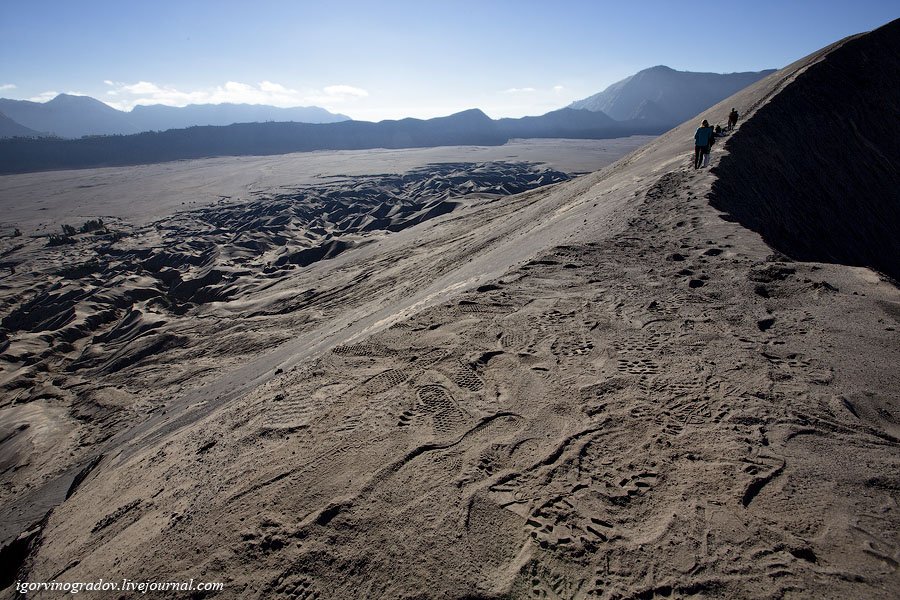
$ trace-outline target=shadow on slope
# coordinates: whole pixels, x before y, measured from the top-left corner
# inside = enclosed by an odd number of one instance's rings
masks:
[[[900,280],[900,172],[897,168],[900,150],[900,20],[896,20],[866,36],[847,41],[809,69],[757,111],[727,143],[728,154],[721,158],[711,198],[711,205],[730,214],[730,218],[761,234],[768,244],[794,259],[872,267]]]

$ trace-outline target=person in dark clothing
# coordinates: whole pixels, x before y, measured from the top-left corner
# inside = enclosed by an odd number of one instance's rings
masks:
[[[731,131],[737,123],[739,115],[735,108],[732,109],[728,116],[728,131]]]
[[[711,149],[715,142],[715,133],[713,127],[709,126],[710,131],[708,144],[704,147],[702,162],[700,166],[704,168],[708,166],[709,162]]]
[[[713,130],[709,125],[708,120],[703,120],[700,126],[695,133],[695,145],[694,168],[700,168],[704,158],[704,156],[708,156],[709,148],[713,134]]]

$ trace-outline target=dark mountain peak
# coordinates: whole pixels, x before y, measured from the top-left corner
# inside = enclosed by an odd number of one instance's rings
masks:
[[[54,103],[56,104],[77,101],[82,98],[85,98],[85,96],[76,95],[72,94],[60,93],[48,102],[48,104]]]
[[[137,133],[137,129],[128,123],[126,114],[94,98],[70,94],[60,94],[48,102],[13,101],[3,100],[0,104],[4,113],[19,124],[34,130],[64,137],[80,137],[84,135],[98,135],[122,133]]]
[[[658,65],[640,71],[634,75],[612,84],[600,93],[572,103],[570,107],[604,112],[615,120],[624,121],[635,119],[655,121],[673,126],[691,118],[713,105],[771,73],[772,71],[733,73],[728,74],[679,71],[663,65]]]
[[[462,111],[446,116],[429,119],[425,122],[439,123],[443,126],[447,126],[467,128],[472,127],[484,127],[489,126],[494,122],[481,110],[476,108]],[[416,119],[411,120],[416,122]],[[408,120],[405,119],[400,122]]]
[[[666,82],[678,81],[679,79],[700,76],[701,74],[696,72],[680,71],[674,69],[666,66],[657,66],[641,70],[628,80],[634,85],[639,82]]]
[[[44,105],[50,107],[89,107],[100,108],[117,112],[121,112],[98,100],[88,96],[65,94],[61,93]]]
[[[480,109],[476,108],[472,108],[449,115],[446,119],[473,120],[490,121],[491,119]]]

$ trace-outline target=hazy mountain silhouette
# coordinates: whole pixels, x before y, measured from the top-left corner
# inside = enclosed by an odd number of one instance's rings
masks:
[[[657,134],[663,131],[658,125],[641,121],[617,122],[602,113],[566,108],[538,117],[492,120],[480,110],[474,109],[443,117],[426,120],[415,119],[389,120],[379,122],[347,121],[326,124],[288,123],[269,122],[236,124],[227,126],[202,126],[158,132],[65,140],[52,138],[0,140],[0,174],[58,169],[138,164],[217,156],[285,154],[298,151],[426,147],[456,145],[500,145],[513,138],[573,138],[604,139],[639,134]]]
[[[0,99],[0,111],[18,123],[34,130],[46,132],[62,137],[80,137],[84,135],[97,135],[131,133],[136,133],[141,130],[129,123],[126,113],[117,110],[91,97],[62,94],[45,103],[18,100]]]
[[[24,126],[6,116],[2,113],[0,113],[0,138],[19,136],[37,136],[41,135],[39,132]]]
[[[329,123],[350,120],[346,115],[332,113],[322,108],[313,106],[285,108],[263,105],[222,103],[224,104],[206,104],[177,107],[161,105],[137,106],[128,114],[131,122],[138,126],[141,131],[163,130],[208,125],[230,125],[236,123],[264,122],[268,121],[314,123]]]
[[[232,104],[210,105],[191,105],[184,107],[173,107],[158,105],[136,107],[130,112],[119,111],[91,97],[62,94],[46,103],[18,100],[0,99],[0,111],[14,121],[28,128],[66,138],[76,138],[88,135],[134,134],[139,132],[182,128],[200,125],[227,125],[244,122],[287,121],[318,123],[334,122],[350,119],[344,115],[335,114],[318,107],[279,108],[265,105]]]
[[[612,131],[621,127],[618,123],[602,112],[595,112],[565,108],[550,112],[542,116],[518,118],[520,119],[505,118],[497,121],[498,128],[512,138],[538,138],[543,137],[582,138],[605,137]]]
[[[603,112],[617,120],[638,119],[673,126],[693,117],[702,111],[773,72],[773,70],[724,74],[678,71],[665,66],[656,66],[639,72],[608,87],[602,92],[572,103],[569,107]]]

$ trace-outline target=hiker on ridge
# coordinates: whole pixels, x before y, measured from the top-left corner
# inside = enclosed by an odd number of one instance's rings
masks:
[[[737,123],[739,115],[735,108],[732,108],[731,112],[729,113],[727,122],[728,124],[727,128],[730,132]]]
[[[701,125],[697,130],[695,134],[695,144],[694,167],[695,169],[699,168],[704,161],[704,157],[708,157],[710,144],[713,136],[713,129],[709,125],[708,121],[704,119]]]

